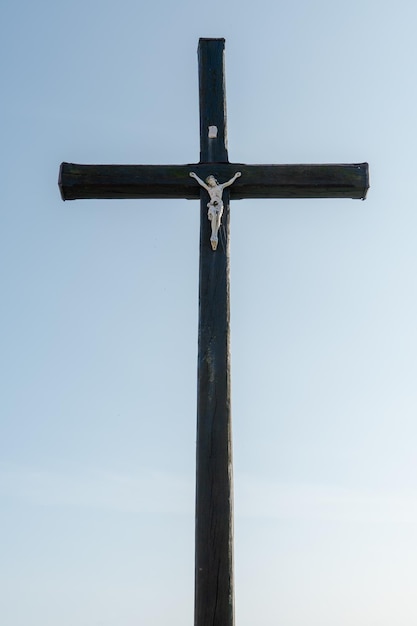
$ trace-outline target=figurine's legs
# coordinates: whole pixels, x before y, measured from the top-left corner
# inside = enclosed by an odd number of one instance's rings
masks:
[[[209,207],[208,212],[208,218],[211,222],[211,228],[212,232],[210,238],[212,249],[215,250],[217,249],[218,239],[218,231],[220,227],[221,223],[221,218],[223,211],[223,205],[219,206],[217,202],[214,205],[210,202],[207,206]]]
[[[212,249],[215,250],[217,249],[218,239],[218,235],[217,235],[220,224],[216,224],[214,223],[219,221],[218,220],[212,219],[212,232],[210,240],[211,242]]]

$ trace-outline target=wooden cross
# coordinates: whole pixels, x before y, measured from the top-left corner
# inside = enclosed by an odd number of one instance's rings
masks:
[[[200,111],[200,162],[192,165],[83,165],[61,163],[59,185],[63,199],[154,198],[173,198],[200,199],[200,245],[197,422],[195,574],[195,626],[234,626],[233,555],[232,445],[231,434],[229,307],[229,200],[252,198],[348,198],[365,199],[368,186],[368,164],[304,165],[249,165],[229,162],[227,148],[224,67],[224,39],[200,39],[198,48]],[[208,193],[189,173],[194,172],[202,181],[212,175],[221,183],[228,181],[238,172],[242,174],[222,194],[224,208],[217,249],[213,250],[210,240],[211,226],[207,217]]]

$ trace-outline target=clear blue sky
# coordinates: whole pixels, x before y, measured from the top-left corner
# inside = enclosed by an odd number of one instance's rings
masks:
[[[415,77],[417,5],[413,0],[275,1],[152,2],[91,0],[4,3],[0,23],[2,69],[0,270],[1,274],[0,613],[3,626],[159,626],[192,624],[198,248],[198,201],[61,201],[57,185],[59,163],[192,163],[199,159],[197,49],[198,37],[225,37],[230,160],[251,163],[370,162],[371,188],[367,200],[240,201],[232,204],[232,356],[235,499],[236,618],[238,626],[414,626],[417,622],[415,591],[417,575],[417,278],[416,133],[417,90]]]

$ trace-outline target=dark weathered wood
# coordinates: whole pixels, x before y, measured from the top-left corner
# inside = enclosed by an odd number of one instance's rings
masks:
[[[226,109],[224,62],[225,39],[218,39],[200,38],[198,49],[199,79],[200,123],[200,162],[228,162],[227,142]],[[218,134],[216,141],[208,138],[208,130],[210,126],[217,126]]]
[[[234,626],[232,460],[230,380],[230,293],[229,278],[230,258],[229,241],[229,193],[223,193],[224,211],[217,250],[213,252],[210,243],[210,223],[207,217],[207,204],[209,197],[206,191],[200,188],[200,251],[197,420],[195,580],[195,626]],[[217,171],[218,161],[227,160],[225,92],[223,58],[224,40],[205,40],[200,40],[199,52],[200,116],[200,144],[202,161],[216,163],[204,169],[196,168],[204,178],[209,174],[217,174],[220,180],[231,178],[225,170]],[[216,125],[218,131],[217,138],[208,138],[208,127]]]
[[[203,180],[211,173],[221,182],[229,180],[237,170],[243,173],[230,188],[231,200],[250,198],[348,198],[361,199],[365,198],[369,183],[367,163],[355,164],[318,165],[314,164],[296,165],[248,165],[240,163],[217,163],[213,164],[205,163],[182,165],[82,165],[67,163],[61,163],[59,185],[63,200],[100,198],[177,198],[196,199],[200,198],[200,188],[197,182],[189,177],[189,172],[194,170]]]
[[[248,165],[228,162],[224,70],[224,39],[200,39],[199,46],[200,143],[200,163],[184,165],[83,165],[61,163],[59,185],[63,200],[87,198],[173,198],[200,199],[201,224],[200,237],[199,333],[198,368],[195,595],[195,626],[234,626],[232,462],[230,384],[230,364],[229,209],[230,199],[259,198],[365,198],[369,183],[367,164],[305,165]],[[210,244],[210,223],[207,217],[208,194],[189,174],[192,170],[203,180],[211,174],[221,183],[230,180],[238,170],[242,174],[223,194],[224,210],[217,249],[213,251]]]

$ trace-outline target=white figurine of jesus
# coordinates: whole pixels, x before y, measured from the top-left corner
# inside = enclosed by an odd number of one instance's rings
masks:
[[[205,182],[197,176],[194,172],[190,172],[189,176],[195,178],[200,185],[209,193],[210,200],[207,204],[208,210],[208,218],[211,222],[212,233],[210,238],[212,249],[216,250],[218,242],[218,231],[220,227],[224,207],[222,197],[223,189],[233,184],[236,179],[241,176],[241,172],[237,172],[230,180],[220,185],[213,175],[207,177]]]

